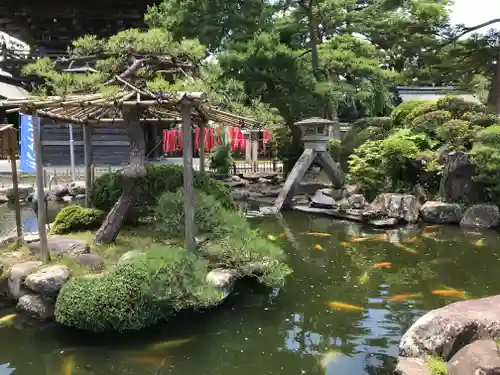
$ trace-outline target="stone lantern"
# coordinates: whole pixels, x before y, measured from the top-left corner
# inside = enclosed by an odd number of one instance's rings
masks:
[[[278,213],[283,207],[287,208],[291,206],[293,197],[298,186],[309,168],[315,160],[321,166],[332,182],[335,187],[342,187],[344,182],[344,177],[340,166],[336,163],[328,152],[329,128],[334,122],[321,118],[310,118],[298,122],[293,125],[300,127],[301,133],[301,139],[304,143],[304,151],[290,173],[273,207],[268,210],[271,213]]]

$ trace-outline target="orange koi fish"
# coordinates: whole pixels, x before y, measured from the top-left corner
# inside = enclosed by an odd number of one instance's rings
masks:
[[[281,238],[285,238],[286,236],[286,234],[284,233],[282,233],[278,236]]]
[[[272,235],[268,235],[268,240],[272,241],[276,241],[276,237]]]
[[[432,293],[433,295],[448,296],[455,296],[464,297],[466,296],[466,292],[461,290],[448,289],[444,289],[442,290],[433,290]]]
[[[307,235],[319,237],[329,237],[332,235],[327,233],[310,232],[306,232],[304,233],[300,233],[303,235]]]
[[[317,244],[313,247],[318,250],[325,251],[325,249],[319,244]]]
[[[417,254],[418,252],[418,251],[414,249],[399,243],[396,243],[395,246],[404,250],[410,253]]]
[[[356,243],[366,241],[370,239],[369,237],[359,237],[351,239],[351,242],[355,242]]]
[[[479,247],[483,247],[485,246],[484,239],[485,238],[482,238],[478,240],[474,243],[474,246]]]
[[[365,309],[363,308],[358,306],[347,304],[341,302],[335,301],[330,301],[332,302],[328,302],[328,306],[332,309],[336,309],[340,310],[341,309],[345,310],[358,311],[362,311]]]
[[[392,263],[390,262],[382,262],[380,263],[376,263],[375,266],[377,268],[390,268],[390,267]]]
[[[403,294],[394,296],[389,299],[392,302],[404,302],[408,300],[409,299],[420,297],[423,295],[420,293],[407,293]]]
[[[134,357],[129,359],[130,361],[141,364],[150,365],[160,365],[164,360],[160,358],[154,357],[149,357],[145,356],[147,357]]]
[[[349,243],[347,242],[340,242],[340,245],[344,247],[350,246],[349,245]]]
[[[439,228],[443,225],[431,225],[427,226],[424,226],[424,229],[434,229]]]
[[[72,356],[66,357],[64,358],[62,366],[63,368],[63,374],[66,375],[70,375],[72,374],[75,367],[75,362],[74,355],[70,355]]]

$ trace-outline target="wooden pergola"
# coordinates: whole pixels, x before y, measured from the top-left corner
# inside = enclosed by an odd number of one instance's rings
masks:
[[[18,112],[33,116],[33,132],[36,161],[36,182],[38,207],[38,227],[43,257],[46,262],[49,258],[46,228],[46,215],[44,195],[42,155],[39,129],[41,125],[37,118],[46,118],[83,126],[85,177],[85,184],[88,193],[91,185],[92,148],[90,130],[93,124],[112,124],[121,125],[125,123],[123,115],[124,111],[136,109],[140,115],[139,121],[143,123],[166,122],[182,122],[182,137],[184,180],[185,245],[187,249],[193,250],[195,246],[194,235],[194,198],[192,129],[193,123],[203,128],[211,121],[241,128],[261,129],[263,125],[254,120],[236,115],[211,106],[207,102],[205,92],[186,92],[154,93],[145,89],[140,89],[118,77],[117,78],[123,85],[121,91],[110,94],[102,93],[79,95],[36,97],[23,100],[6,100],[0,102],[0,107],[8,108],[7,113]],[[204,147],[200,147],[200,170],[205,171],[205,158]],[[200,133],[200,144],[205,145],[203,129]],[[89,194],[87,193],[85,204],[89,206]]]

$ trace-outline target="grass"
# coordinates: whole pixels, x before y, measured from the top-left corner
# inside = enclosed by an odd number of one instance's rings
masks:
[[[500,340],[496,340],[495,343],[496,341],[496,345],[499,352],[500,354]]]
[[[434,355],[430,356],[428,356],[425,361],[427,367],[431,375],[447,375],[447,371],[446,364],[443,359],[438,356]]]

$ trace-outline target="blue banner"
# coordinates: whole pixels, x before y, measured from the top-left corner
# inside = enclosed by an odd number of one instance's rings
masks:
[[[33,117],[29,115],[20,115],[20,172],[27,173],[35,173],[36,168],[35,159],[34,143],[33,132]]]

